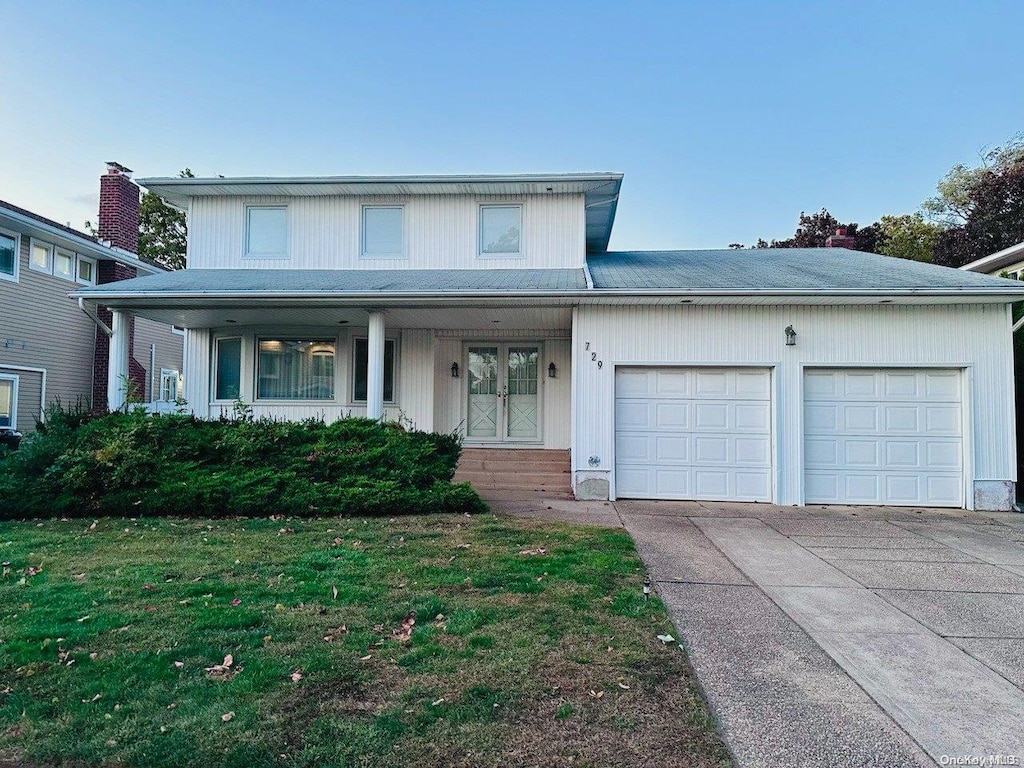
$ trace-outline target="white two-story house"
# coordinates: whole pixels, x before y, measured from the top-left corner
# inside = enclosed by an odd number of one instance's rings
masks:
[[[467,446],[569,451],[572,489],[579,498],[638,498],[1010,508],[1016,476],[1009,303],[1024,297],[1020,282],[839,249],[608,252],[622,176],[612,173],[538,175],[278,178],[146,179],[140,183],[188,213],[188,269],[76,291],[75,296],[113,310],[109,382],[122,380],[128,318],[138,316],[187,328],[184,395],[195,414],[215,418],[241,399],[257,413],[292,419],[355,415],[402,420],[420,429],[463,433]]]

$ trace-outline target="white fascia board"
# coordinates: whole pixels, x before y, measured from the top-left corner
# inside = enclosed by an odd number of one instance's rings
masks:
[[[1024,259],[1024,242],[1022,242],[959,267],[959,270],[985,273]]]

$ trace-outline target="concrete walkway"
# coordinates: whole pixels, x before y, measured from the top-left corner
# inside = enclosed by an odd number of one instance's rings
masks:
[[[1024,764],[1024,515],[940,510],[853,508],[795,508],[757,505],[668,502],[575,503],[507,500],[512,513],[627,527],[653,577],[739,766],[917,766],[980,764],[955,761],[1002,756],[1005,764]]]

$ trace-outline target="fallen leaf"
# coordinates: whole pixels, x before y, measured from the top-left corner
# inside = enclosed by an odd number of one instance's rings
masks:
[[[657,638],[659,640],[664,644],[669,644],[675,642],[675,638],[667,633],[662,635],[658,635]]]
[[[372,658],[372,654],[368,654],[358,659],[361,661],[366,661],[371,659]]]
[[[277,611],[281,611],[285,610],[285,605],[279,603],[275,605],[275,610]]]
[[[72,574],[71,578],[74,580],[81,580],[85,578],[86,577],[86,573],[82,572],[84,573]]]
[[[232,720],[234,716],[234,711],[230,711],[221,715],[221,720],[224,722],[228,722]]]
[[[338,590],[336,586],[332,586],[332,599],[336,600],[338,596]]]
[[[86,616],[81,617],[76,620],[78,623],[82,623],[89,619],[91,617],[88,615],[84,615]]]
[[[233,656],[229,654],[224,657],[223,663],[213,665],[204,669],[210,679],[226,681],[231,679],[244,669],[240,666],[234,666]]]
[[[293,683],[297,683],[303,679],[303,674],[300,670],[296,669],[290,673],[290,678]]]
[[[524,549],[519,552],[520,555],[529,556],[539,555],[543,555],[547,553],[546,548],[537,547],[539,548]]]
[[[621,689],[626,690],[630,690],[630,686],[626,684],[619,682],[618,685]]]
[[[95,702],[99,700],[101,698],[102,694],[98,693],[92,697],[91,702]]]
[[[90,660],[94,660],[99,657],[97,652],[91,652],[89,655]]]
[[[154,589],[154,585],[147,583],[142,585],[142,589],[150,591]]]
[[[156,607],[153,605],[146,605],[144,609],[144,610],[148,612],[152,612],[156,611]]]
[[[605,691],[598,691],[590,690],[589,695],[593,698],[599,699],[603,697]]]
[[[346,625],[343,625],[331,630],[324,636],[324,640],[328,642],[332,642],[339,639],[343,635],[347,635],[349,631]]]
[[[184,667],[184,663],[185,662],[177,660],[173,662],[173,666],[178,669],[182,669]]]
[[[232,607],[236,607],[240,605],[241,605],[242,601],[241,599],[236,597],[230,603]]]
[[[408,642],[411,638],[415,621],[415,612],[410,612],[402,621],[398,628],[392,629],[392,636],[396,639],[402,642]]]
[[[335,547],[342,546],[344,542],[344,541],[341,537],[337,537],[333,539],[333,544]]]
[[[105,742],[105,746],[109,748],[115,747],[118,743],[117,740],[113,739],[109,739]]]
[[[432,702],[431,705],[432,706],[436,707],[445,702],[445,699],[446,698],[442,697]]]

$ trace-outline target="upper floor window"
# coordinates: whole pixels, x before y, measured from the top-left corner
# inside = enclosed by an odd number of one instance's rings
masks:
[[[75,279],[75,254],[71,252],[61,249],[57,249],[54,260],[53,275],[71,280]]]
[[[77,278],[78,282],[89,285],[94,284],[96,280],[96,261],[81,256],[78,258],[77,271]]]
[[[404,254],[403,218],[404,212],[402,206],[364,206],[362,210],[362,241],[361,256],[368,258],[401,258]]]
[[[482,205],[479,214],[479,255],[517,256],[521,254],[522,205]]]
[[[245,256],[255,258],[288,258],[287,248],[287,209],[282,206],[249,206],[246,210]]]
[[[18,264],[18,238],[11,234],[0,232],[0,278],[4,279],[17,280]]]
[[[49,244],[32,241],[30,249],[30,259],[29,264],[31,269],[48,273],[52,271],[53,250],[53,246]]]

